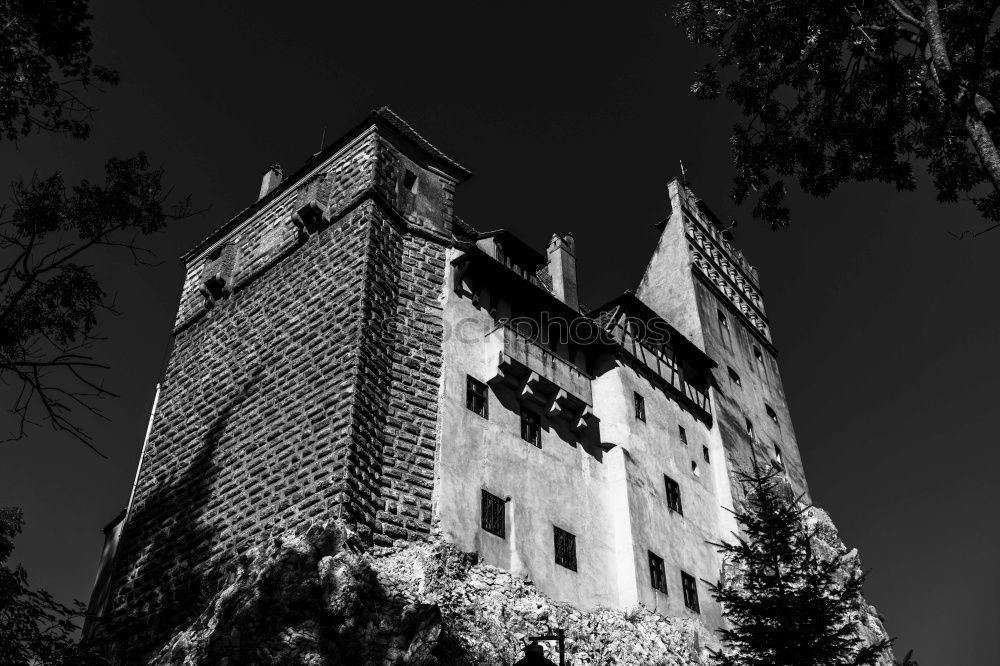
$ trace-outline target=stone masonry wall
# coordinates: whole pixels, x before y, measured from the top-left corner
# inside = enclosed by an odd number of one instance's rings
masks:
[[[372,532],[380,542],[429,532],[437,388],[440,371],[440,299],[444,277],[444,249],[437,240],[410,235],[396,215],[369,198],[252,281],[244,285],[177,334],[118,558],[108,625],[118,662],[129,663],[155,648],[166,635],[195,615],[218,581],[218,572],[238,553],[279,531],[311,519],[340,517]]]
[[[282,253],[292,250],[297,243],[298,231],[289,219],[290,214],[304,203],[304,197],[317,177],[322,178],[322,187],[313,188],[318,201],[327,207],[332,217],[337,218],[349,204],[374,183],[379,141],[377,135],[372,133],[361,137],[317,169],[316,173],[278,196],[263,209],[243,223],[225,242],[236,244],[236,255],[232,281],[237,288],[253,278],[271,262],[279,258]],[[199,293],[200,282],[206,259],[204,255],[190,261],[186,267],[186,275],[176,319],[175,326],[185,324],[203,309],[203,298]]]

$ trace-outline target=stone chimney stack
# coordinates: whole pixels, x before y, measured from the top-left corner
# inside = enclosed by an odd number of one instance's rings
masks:
[[[261,199],[281,183],[283,176],[281,165],[275,164],[265,171],[263,175],[259,196],[258,198]]]
[[[579,308],[577,282],[577,272],[575,254],[575,239],[571,232],[564,235],[554,234],[548,246],[548,271],[552,281],[553,293],[561,300],[575,310]]]

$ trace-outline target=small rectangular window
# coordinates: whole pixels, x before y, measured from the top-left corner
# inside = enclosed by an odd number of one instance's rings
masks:
[[[775,461],[780,468],[784,470],[784,466],[783,455],[781,449],[779,445],[775,444],[774,446],[775,452]]]
[[[691,466],[692,474],[697,477],[700,477],[700,470],[697,461],[692,460],[691,462]]]
[[[682,505],[679,484],[665,474],[664,478],[668,508],[676,513],[683,515]]]
[[[752,439],[754,438],[754,428],[752,423],[749,418],[745,418],[745,425],[748,436]]]
[[[642,422],[646,422],[646,414],[645,410],[644,397],[637,393],[634,393],[634,398],[635,418]]]
[[[488,394],[486,385],[470,376],[467,376],[467,409],[485,418],[488,418]]]
[[[765,403],[765,409],[768,416],[774,423],[778,423],[777,415],[774,409],[769,405]]]
[[[727,366],[729,378],[732,382],[738,386],[742,387],[741,379],[737,372],[731,367]]]
[[[686,431],[683,426],[679,426],[679,437],[681,442],[684,446],[688,446],[688,441]]]
[[[702,448],[703,452],[703,458],[706,463],[710,463],[710,459],[709,450],[707,446],[703,446]]]
[[[726,316],[721,309],[717,309],[718,319],[721,339],[726,350],[732,352],[732,335],[728,321]]]
[[[536,413],[522,406],[520,414],[521,418],[521,438],[525,441],[530,443],[540,448],[541,446],[541,437],[540,416]]]
[[[652,587],[657,590],[664,593],[668,592],[665,572],[665,568],[663,559],[648,550],[650,576]]]
[[[700,612],[696,582],[695,578],[682,571],[681,573],[682,585],[685,606],[689,609],[695,612]]]
[[[577,562],[575,544],[575,535],[553,525],[554,536],[555,563],[573,571],[577,571]]]
[[[753,352],[755,360],[756,369],[764,381],[768,382],[768,376],[766,366],[763,355],[759,347],[755,345],[753,347]]]
[[[492,494],[485,490],[481,490],[481,523],[482,529],[501,538],[505,538],[505,500]]]
[[[417,192],[418,179],[416,175],[412,172],[410,170],[406,170],[404,175],[403,182],[403,187],[413,193]]]

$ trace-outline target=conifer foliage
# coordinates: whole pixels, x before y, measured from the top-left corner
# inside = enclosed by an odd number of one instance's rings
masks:
[[[751,472],[742,474],[740,479],[748,498],[744,509],[735,513],[742,532],[733,542],[715,544],[725,561],[723,579],[710,587],[716,600],[720,602],[729,627],[721,630],[722,649],[713,653],[714,661],[722,666],[808,666],[875,665],[890,646],[887,640],[869,646],[860,635],[857,612],[860,602],[864,575],[858,571],[853,559],[847,553],[827,554],[817,553],[815,529],[808,528],[803,515],[808,508],[790,496],[787,485],[778,470],[763,468],[755,464]]]

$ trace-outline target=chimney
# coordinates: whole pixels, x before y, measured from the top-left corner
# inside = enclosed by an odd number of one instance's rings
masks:
[[[258,199],[261,199],[281,183],[283,177],[281,165],[275,164],[265,171],[263,175],[260,191]]]
[[[577,284],[577,277],[575,253],[575,241],[571,232],[562,236],[554,234],[548,246],[548,271],[552,281],[553,293],[561,300],[575,310],[579,308]]]

